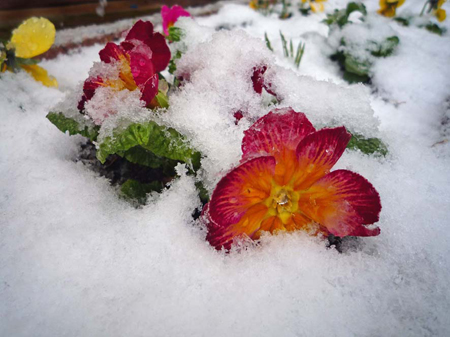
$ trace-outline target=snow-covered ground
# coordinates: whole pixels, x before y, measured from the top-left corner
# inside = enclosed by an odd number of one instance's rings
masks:
[[[298,13],[288,20],[266,17],[244,5],[227,4],[215,15],[178,21],[187,33],[181,44],[171,46],[186,50],[177,71],[191,74],[190,82],[171,96],[170,109],[159,118],[188,136],[203,155],[203,177],[210,192],[228,169],[239,163],[243,133],[255,119],[268,112],[249,83],[253,65],[263,63],[270,66],[267,75],[283,99],[281,104],[305,113],[315,126],[345,125],[349,130],[381,138],[390,151],[386,157],[369,156],[353,151],[346,151],[337,166],[361,173],[379,190],[382,206],[379,237],[360,238],[342,253],[326,248],[326,242],[299,232],[263,237],[261,245],[229,254],[215,251],[205,240],[205,233],[191,217],[193,210],[200,205],[193,179],[179,166],[181,177],[160,195],[151,196],[146,206],[138,209],[121,199],[107,180],[75,160],[84,138],[60,133],[44,116],[86,77],[102,46],[96,45],[40,63],[59,81],[59,89],[45,87],[24,73],[0,75],[0,336],[450,336],[450,295],[450,152],[448,126],[441,125],[445,115],[449,116],[450,82],[450,35],[438,36],[418,27],[405,27],[375,14],[379,1],[365,2],[380,31],[390,28],[401,40],[393,56],[374,62],[372,87],[345,84],[336,65],[328,57],[331,48],[327,43],[328,27],[321,22],[326,14],[313,14],[305,18]],[[297,45],[300,40],[307,44],[299,70],[282,56],[279,29]],[[423,1],[408,0],[397,13],[420,12]],[[326,12],[345,7],[347,0],[325,2]],[[247,115],[236,127],[231,112],[245,108]],[[264,31],[271,38],[274,54],[265,47]],[[441,25],[450,28],[449,19]]]

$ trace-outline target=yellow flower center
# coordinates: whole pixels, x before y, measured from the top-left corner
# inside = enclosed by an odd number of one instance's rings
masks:
[[[290,185],[280,186],[273,182],[272,185],[271,195],[265,200],[264,204],[269,208],[267,216],[277,216],[281,220],[283,224],[287,223],[292,214],[298,210],[299,193],[293,190],[293,189]]]

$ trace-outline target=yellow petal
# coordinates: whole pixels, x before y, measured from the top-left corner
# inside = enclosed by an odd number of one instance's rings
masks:
[[[310,3],[311,9],[314,13],[316,13],[324,11],[324,5],[322,3],[312,2]]]
[[[446,18],[446,11],[443,9],[439,8],[439,9],[435,11],[435,15],[439,22],[441,22],[445,20]]]
[[[12,33],[11,43],[15,49],[15,56],[22,58],[31,58],[47,51],[52,45],[55,39],[55,27],[48,19],[33,17],[25,21],[17,28]]]
[[[57,87],[58,85],[57,81],[53,76],[49,76],[46,70],[43,68],[37,65],[21,65],[22,68],[32,76],[35,80],[40,82],[46,86],[49,87]]]

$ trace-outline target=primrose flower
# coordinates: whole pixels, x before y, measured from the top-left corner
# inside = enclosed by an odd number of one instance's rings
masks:
[[[325,2],[328,0],[302,0],[303,5],[304,4],[308,2],[311,9],[314,13],[323,12],[325,7],[324,6],[323,2]]]
[[[163,30],[165,35],[169,35],[169,28],[173,26],[180,16],[181,17],[187,17],[191,16],[189,12],[187,11],[182,7],[178,5],[175,5],[170,8],[165,5],[163,5],[161,9],[162,22]]]
[[[49,87],[57,87],[57,82],[55,78],[49,75],[45,69],[37,65],[35,61],[27,60],[42,54],[49,50],[55,39],[55,27],[48,19],[33,17],[26,20],[13,31],[11,39],[7,45],[6,60],[2,67],[1,72],[8,70],[11,71],[20,68],[29,73],[35,80],[40,82]],[[11,57],[13,53],[15,57]],[[8,61],[10,59],[15,61]]]
[[[379,2],[380,8],[377,12],[382,15],[388,17],[394,17],[396,14],[396,9],[402,5],[406,1],[404,0],[380,0]]]
[[[232,170],[219,181],[208,204],[204,207],[203,216],[208,228],[207,240],[217,249],[229,249],[234,239],[241,236],[247,236],[256,241],[264,231],[269,232],[303,230],[313,235],[360,236],[374,236],[380,233],[380,228],[365,227],[378,221],[381,205],[378,193],[368,181],[358,174],[347,170],[329,171],[342,155],[351,136],[344,127],[327,128],[316,131],[304,114],[295,112],[291,107],[273,111],[261,118],[245,133],[242,145],[243,157],[240,165]]]
[[[141,99],[148,107],[158,93],[158,73],[164,70],[167,66],[171,57],[170,51],[162,34],[153,32],[153,26],[151,22],[146,22],[139,20],[131,29],[128,33],[125,39],[120,45],[110,42],[99,53],[101,61],[106,64],[116,65],[118,72],[118,76],[111,76],[111,74],[107,74],[89,77],[85,82],[83,88],[83,95],[78,105],[80,111],[84,110],[85,105],[94,95],[97,88],[102,87],[108,87],[118,91],[123,90],[133,91],[137,89],[141,91]]]
[[[433,14],[438,20],[440,22],[444,21],[446,18],[446,11],[440,7],[447,1],[445,0],[431,0],[430,3],[430,5],[433,11]]]

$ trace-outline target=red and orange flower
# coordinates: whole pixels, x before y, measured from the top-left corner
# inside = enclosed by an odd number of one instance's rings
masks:
[[[83,88],[83,95],[78,105],[80,111],[84,110],[85,105],[94,95],[97,88],[102,87],[110,87],[117,91],[124,90],[128,90],[133,91],[137,89],[141,91],[141,99],[148,106],[158,93],[158,73],[164,70],[167,66],[171,58],[171,54],[163,34],[153,32],[153,23],[140,20],[131,28],[124,41],[120,45],[110,42],[99,53],[102,62],[108,64],[115,64],[118,69],[118,77],[111,77],[107,74],[88,78],[85,82]]]
[[[274,110],[258,120],[245,134],[242,144],[243,157],[240,165],[231,171],[220,180],[203,212],[208,229],[207,240],[217,249],[229,249],[235,238],[242,236],[247,236],[254,240],[258,239],[263,231],[269,232],[303,230],[315,235],[358,236],[374,236],[380,234],[380,229],[366,227],[378,221],[381,208],[379,194],[367,180],[358,174],[347,170],[330,171],[343,153],[351,137],[344,127],[327,128],[316,131],[304,114],[296,112],[290,108]]]

